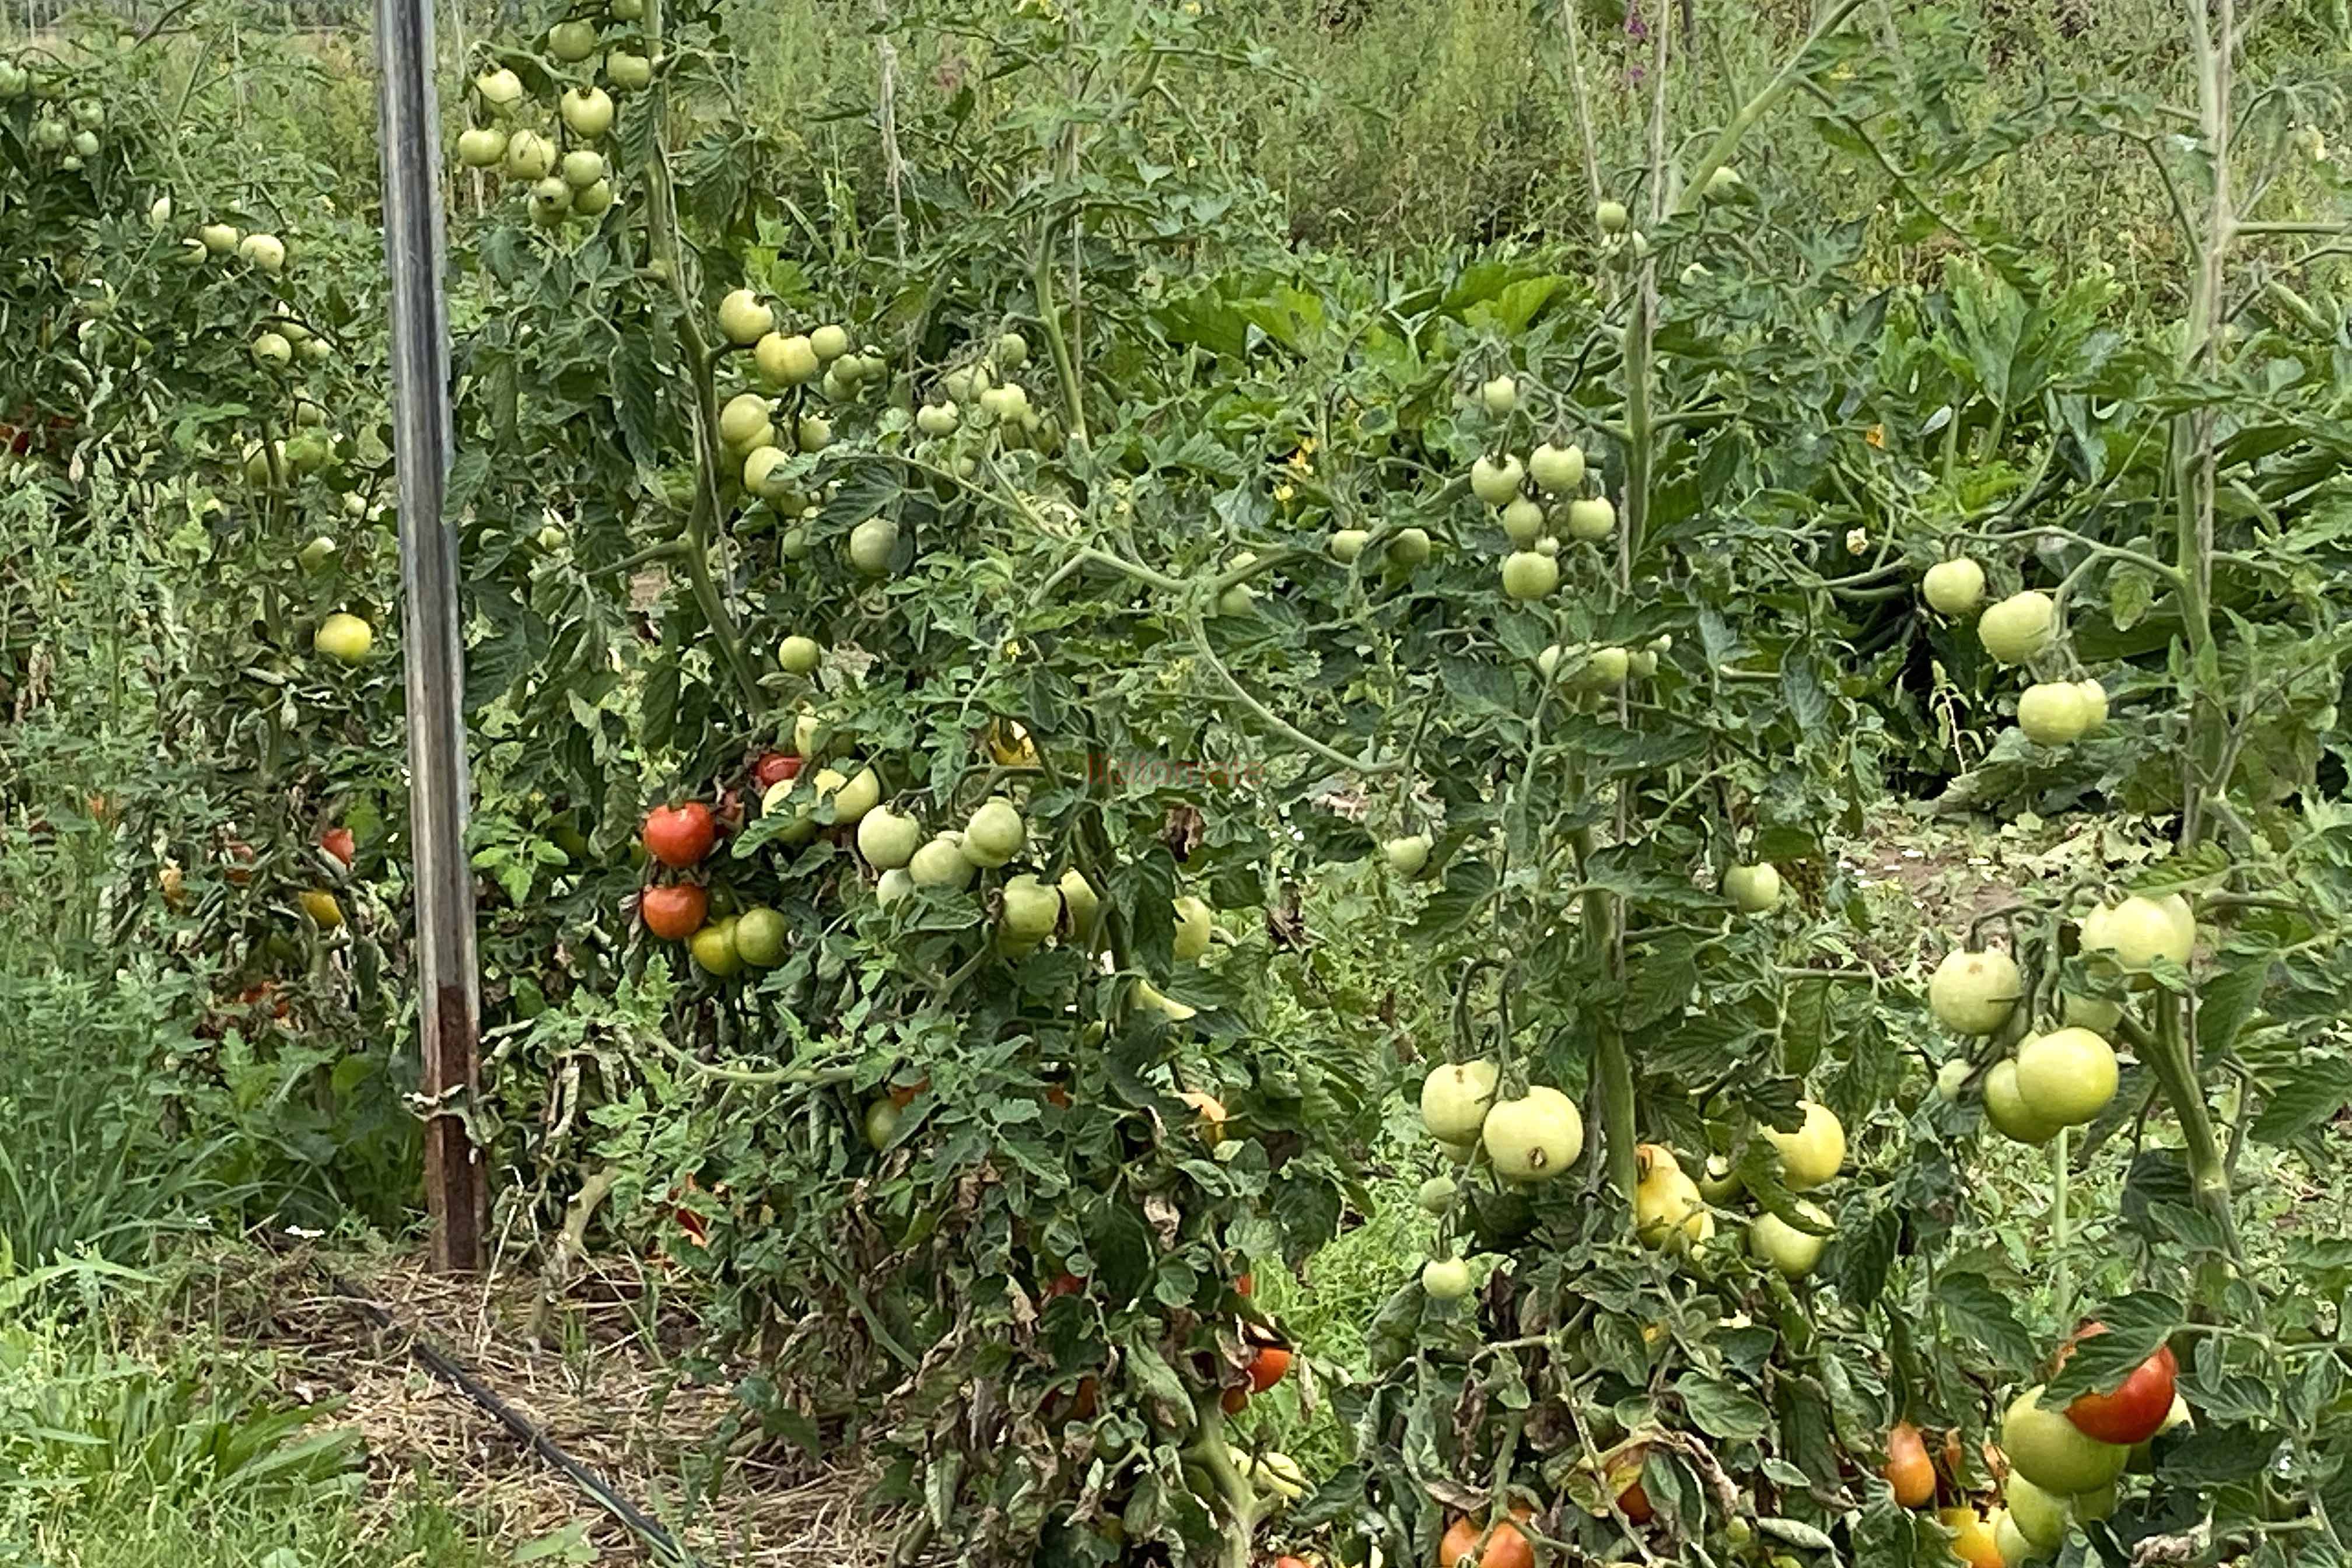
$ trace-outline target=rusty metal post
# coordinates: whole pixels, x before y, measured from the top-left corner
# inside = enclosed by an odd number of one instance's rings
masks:
[[[432,1225],[432,1263],[443,1272],[480,1269],[487,1217],[485,1169],[464,1121],[478,1085],[478,991],[472,880],[464,842],[469,799],[457,538],[442,516],[453,442],[432,0],[377,0],[383,226],[389,275],[393,402],[404,593],[404,638],[417,938],[415,944],[425,1123],[425,1178]]]

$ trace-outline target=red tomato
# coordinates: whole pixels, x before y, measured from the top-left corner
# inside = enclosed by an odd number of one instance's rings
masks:
[[[1617,1500],[1618,1506],[1631,1522],[1640,1524],[1648,1522],[1654,1517],[1654,1508],[1642,1484],[1637,1480],[1620,1494]]]
[[[1073,1103],[1066,1089],[1059,1084],[1048,1086],[1045,1097],[1047,1103],[1058,1109],[1068,1109]]]
[[[283,995],[278,994],[278,987],[274,981],[265,981],[249,986],[240,993],[236,1000],[240,1005],[256,1006],[265,1003],[269,1003],[271,1016],[274,1019],[284,1020],[289,1016],[290,1005]]]
[[[893,1085],[888,1092],[890,1101],[894,1107],[903,1110],[930,1086],[927,1076],[912,1085]]]
[[[661,863],[675,868],[688,868],[700,861],[709,853],[716,840],[716,824],[709,808],[698,802],[688,802],[679,805],[656,807],[645,819],[642,837],[646,851]]]
[[[695,1211],[686,1206],[674,1206],[673,1218],[695,1246],[704,1247],[709,1246],[706,1221]],[[683,1184],[671,1189],[669,1195],[673,1201],[698,1188],[695,1178],[689,1174]]]
[[[320,837],[320,846],[347,868],[353,864],[355,858],[355,837],[352,830],[341,826],[328,828]]]
[[[1466,1559],[1474,1561],[1479,1568],[1529,1568],[1533,1562],[1533,1547],[1525,1535],[1510,1522],[1498,1524],[1488,1538],[1483,1553],[1477,1552],[1477,1544],[1486,1529],[1482,1521],[1466,1516],[1454,1521],[1440,1543],[1439,1562],[1443,1568],[1454,1568]],[[1513,1509],[1514,1518],[1523,1520],[1528,1517],[1528,1510],[1522,1507]]]
[[[2100,1441],[2121,1446],[2133,1446],[2154,1437],[2170,1411],[2176,1390],[2177,1359],[2168,1345],[2161,1345],[2110,1392],[2081,1394],[2067,1406],[2066,1415],[2079,1431]],[[2078,1332],[2076,1341],[2107,1331],[2104,1324],[2093,1322]],[[2069,1342],[2058,1357],[2062,1366],[2075,1341]]]
[[[779,783],[791,781],[797,777],[802,768],[802,758],[777,752],[769,752],[761,755],[754,764],[753,778],[762,793]]]
[[[690,883],[648,887],[640,894],[639,913],[646,927],[655,937],[683,942],[703,925],[708,912],[708,896],[704,889]]]
[[[1238,1386],[1225,1389],[1221,1397],[1221,1407],[1226,1415],[1237,1415],[1245,1407],[1249,1394],[1247,1390]]]
[[[1259,1346],[1248,1368],[1253,1393],[1262,1393],[1274,1386],[1286,1374],[1293,1361],[1293,1352],[1287,1348],[1277,1345]]]
[[[1059,1275],[1046,1289],[1045,1297],[1050,1300],[1075,1294],[1082,1290],[1085,1285],[1084,1279],[1066,1271]]]
[[[1244,1272],[1239,1276],[1235,1282],[1235,1290],[1238,1295],[1245,1299],[1254,1296],[1254,1273]]]

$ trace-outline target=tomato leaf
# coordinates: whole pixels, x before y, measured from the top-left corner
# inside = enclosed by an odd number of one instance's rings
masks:
[[[2287,1144],[2327,1123],[2352,1098],[2352,1063],[2333,1053],[2297,1064],[2284,1079],[2268,1086],[2268,1097],[2250,1132],[2254,1141],[2273,1145]]]
[[[2167,1449],[2158,1469],[2162,1480],[2180,1487],[2206,1487],[2244,1481],[2269,1469],[2282,1441],[2279,1434],[2246,1426],[2212,1425],[2199,1429]]]
[[[2012,1304],[2016,1291],[1996,1284],[1982,1273],[1962,1271],[1946,1274],[1937,1280],[1937,1302],[1947,1322],[1962,1336],[1974,1341],[1994,1363],[2017,1367],[2032,1366],[2042,1358],[2034,1341],[2018,1321]]]
[[[1737,1441],[1754,1441],[1767,1430],[1767,1414],[1764,1405],[1753,1396],[1724,1381],[1687,1373],[1674,1385],[1694,1424],[1714,1437]]]
[[[1697,984],[1697,972],[1695,956],[1698,944],[1692,935],[1678,932],[1667,934],[1647,947],[1628,975],[1621,1016],[1621,1026],[1630,1033],[1679,1013]]]
[[[2227,1050],[2259,1005],[2272,967],[2267,957],[2242,963],[2206,981],[2199,990],[2197,1031],[2200,1054],[2211,1058]]]
[[[1875,1211],[1864,1224],[1842,1227],[1829,1252],[1827,1261],[1830,1276],[1847,1302],[1857,1309],[1865,1309],[1874,1303],[1885,1288],[1901,1233],[1901,1214],[1891,1207]]]

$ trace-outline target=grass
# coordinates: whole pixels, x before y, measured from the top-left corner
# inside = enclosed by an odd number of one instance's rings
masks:
[[[470,1520],[436,1505],[423,1502],[383,1520],[358,1507],[347,1493],[340,1490],[315,1496],[289,1498],[256,1504],[206,1502],[200,1508],[151,1508],[129,1499],[63,1520],[53,1520],[29,1538],[37,1561],[62,1568],[302,1568],[331,1563],[340,1568],[465,1568],[510,1560],[483,1546]]]
[[[394,1504],[371,1500],[354,1437],[333,1427],[331,1415],[285,1405],[258,1367],[215,1345],[183,1344],[165,1360],[116,1343],[124,1326],[146,1315],[141,1287],[81,1276],[84,1300],[59,1316],[24,1319],[0,1333],[0,1540],[30,1554],[20,1559],[0,1548],[0,1561],[29,1561],[55,1568],[304,1568],[330,1563],[369,1568],[488,1563],[473,1523],[428,1495],[410,1491]]]

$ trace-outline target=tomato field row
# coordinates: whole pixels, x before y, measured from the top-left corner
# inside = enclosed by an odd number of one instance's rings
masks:
[[[151,772],[63,796],[30,761],[0,770],[9,855],[49,855],[68,817],[94,825],[105,936],[197,978],[190,1048],[141,1067],[167,1122],[234,1121],[235,1210],[400,1226],[414,1208],[418,1119],[457,1114],[486,1156],[504,1264],[541,1271],[552,1316],[584,1261],[637,1259],[692,1318],[692,1375],[732,1379],[763,1442],[881,1455],[904,1521],[877,1562],[1129,1563],[2340,1563],[2352,1554],[2351,1238],[2307,1213],[2272,1237],[2248,1223],[2247,1149],[2324,1172],[2352,1085],[2340,1001],[2352,892],[2338,700],[2346,661],[2343,198],[2322,125],[2342,100],[2339,65],[2263,53],[2199,0],[2163,12],[2145,92],[2071,79],[1943,120],[1920,95],[1984,87],[1968,46],[1837,0],[1711,64],[1697,15],[1565,16],[1557,41],[1591,200],[1571,226],[1448,254],[1311,250],[1200,119],[1234,46],[1213,6],[913,4],[876,23],[872,178],[742,113],[755,45],[719,6],[598,0],[466,42],[444,79],[459,548],[486,1036],[480,1093],[428,1105],[418,1081],[384,283],[373,189],[221,132],[238,70],[195,18],[154,38],[95,27],[0,52],[0,289],[8,446],[0,696],[21,733],[71,734],[70,693],[154,738]],[[2007,886],[1924,951],[1878,931],[1838,847],[1902,792],[1929,821],[2104,814],[2121,848],[2102,878]],[[2179,268],[2158,289],[2024,248],[1954,205],[2035,137],[2064,135],[2147,163]],[[1375,1180],[1417,1187],[1429,1237],[1340,1366],[1265,1303],[1366,1209]],[[2032,1152],[2037,1225],[2023,1254],[1997,1237],[1985,1187]],[[1876,212],[1825,224],[1796,171],[1827,164]],[[1644,128],[1631,163],[1591,127],[1604,87]],[[121,546],[69,571],[57,541],[110,521]],[[1302,1468],[1286,1421],[1333,1427],[1339,1461]],[[2126,1172],[2115,1213],[2074,1201],[2108,1166]],[[1890,236],[1931,279],[1881,268]]]

